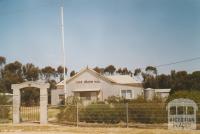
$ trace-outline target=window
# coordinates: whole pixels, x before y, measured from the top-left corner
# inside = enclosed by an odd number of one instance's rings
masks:
[[[126,99],[132,99],[133,98],[132,94],[132,90],[121,90],[121,97],[125,98]]]
[[[121,93],[121,97],[126,98],[126,90],[122,90]]]

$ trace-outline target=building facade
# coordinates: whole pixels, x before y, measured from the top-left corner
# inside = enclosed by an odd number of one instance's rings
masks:
[[[66,80],[67,97],[68,96],[75,96],[81,99],[83,103],[88,103],[96,101],[103,101],[109,97],[110,96],[117,96],[122,97],[128,99],[133,99],[137,98],[138,95],[142,95],[143,91],[142,83],[135,80],[130,76],[128,75],[122,75],[106,76],[102,75],[91,69],[87,67],[72,77]],[[54,105],[58,105],[60,102],[64,97],[64,81],[61,82],[57,84],[57,89],[51,91],[51,104]]]

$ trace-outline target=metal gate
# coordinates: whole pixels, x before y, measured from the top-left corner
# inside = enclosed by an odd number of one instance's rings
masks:
[[[40,116],[39,112],[40,108],[40,106],[28,106],[30,107],[25,106],[21,106],[20,109],[20,118],[21,122],[39,122]]]

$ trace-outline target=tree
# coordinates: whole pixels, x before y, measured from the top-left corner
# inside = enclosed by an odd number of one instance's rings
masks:
[[[96,66],[93,70],[100,74],[102,73],[102,72],[101,68],[100,68]]]
[[[49,80],[48,83],[50,84],[50,88],[48,90],[48,103],[51,104],[51,91],[52,89],[56,89],[56,84],[58,83],[54,80]]]
[[[3,68],[2,70],[3,64],[4,66],[6,62],[6,58],[2,56],[0,56],[0,79],[2,78],[2,74]],[[1,89],[0,88],[0,90],[1,90]]]
[[[200,102],[200,91],[193,89],[195,90],[189,91],[184,90],[186,91],[176,91],[168,97],[167,102],[171,101],[172,100],[180,98],[185,98],[194,100],[195,102],[199,104]]]
[[[147,66],[145,70],[146,72],[147,73],[151,75],[153,74],[157,75],[157,71],[156,67],[151,66]]]
[[[191,84],[189,85],[193,86],[190,88],[195,89],[200,91],[200,71],[196,71],[194,72],[191,74],[190,74],[188,79],[189,79]]]
[[[104,71],[106,73],[110,73],[108,74],[113,75],[116,69],[113,65],[110,65],[106,67]]]
[[[130,72],[125,66],[122,70],[122,75],[129,75],[130,73]]]
[[[140,68],[136,68],[138,69],[135,69],[134,74],[134,76],[138,76],[141,75],[141,71],[142,72]]]
[[[122,73],[122,69],[120,68],[115,72],[121,75]]]
[[[189,82],[187,78],[188,76],[186,71],[178,71],[180,72],[176,72],[175,77],[175,81],[173,86],[172,84],[172,88],[178,90],[188,90],[189,89],[188,82]]]
[[[47,66],[41,69],[42,76],[43,75],[45,77],[46,81],[49,81],[52,76],[53,78],[56,74],[56,73],[55,69],[50,66]]]
[[[64,78],[64,74],[63,76],[64,71],[64,67],[62,66],[58,66],[57,68],[57,72],[56,70],[58,76],[59,76],[61,82]],[[65,66],[65,75],[67,75],[67,68]]]
[[[22,64],[20,62],[16,61],[12,63],[10,63],[6,65],[5,66],[2,72],[2,79],[1,83],[2,82],[1,86],[4,87],[4,92],[10,92],[10,93],[12,92],[11,88],[11,84],[13,84],[20,83],[24,81],[23,77],[22,68]]]
[[[40,71],[38,67],[34,67],[36,66],[31,63],[27,63],[26,65],[23,65],[22,69],[23,67],[23,71],[24,79],[30,81],[35,81],[39,79],[39,73]]]
[[[75,70],[71,71],[70,76],[71,77],[72,77],[77,73],[74,71]]]
[[[166,88],[171,88],[170,77],[169,75],[162,74],[158,76],[157,75],[158,87],[162,89],[163,87],[163,89]]]
[[[0,56],[0,66],[1,68],[3,64],[4,65],[6,62],[6,58],[2,56]]]

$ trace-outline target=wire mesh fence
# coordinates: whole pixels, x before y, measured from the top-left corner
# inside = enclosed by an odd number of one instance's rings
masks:
[[[8,123],[12,122],[12,113],[13,109],[12,111],[12,106],[10,105],[0,105],[0,123]]]
[[[68,105],[52,106],[48,106],[48,123],[71,125],[76,126],[101,126],[105,127],[109,126],[132,127],[148,127],[148,126],[153,128],[158,127],[163,127],[167,128],[168,119],[168,115],[166,107],[168,105],[165,103],[128,103],[124,104],[92,104],[84,106],[85,105]],[[20,121],[29,120],[39,120],[39,107],[35,108],[23,107],[20,111],[20,115],[25,120]],[[0,123],[12,123],[12,105],[0,105]],[[197,127],[199,130],[200,118],[200,104],[198,104],[198,110],[196,114]],[[32,113],[37,112],[37,115]]]
[[[168,113],[166,108],[167,104],[165,103],[139,103],[131,104],[125,103],[127,104],[91,104],[86,106],[80,105],[74,105],[62,106],[50,107],[48,108],[49,114],[49,122],[52,123],[64,124],[80,126],[111,126],[132,127],[145,127],[149,126],[156,127],[163,127],[167,128],[168,118]],[[197,124],[200,124],[200,111],[197,111]],[[200,107],[200,105],[197,106]]]

